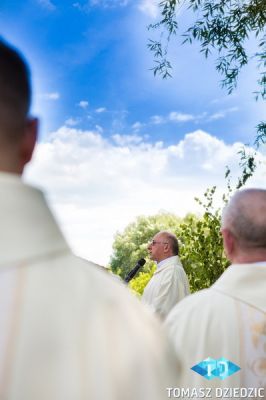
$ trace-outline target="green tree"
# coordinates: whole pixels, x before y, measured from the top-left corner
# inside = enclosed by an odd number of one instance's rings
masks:
[[[190,10],[192,23],[183,34],[183,43],[199,42],[201,46],[201,51],[207,58],[213,51],[217,51],[216,68],[222,76],[222,84],[230,94],[237,85],[238,76],[242,68],[252,59],[256,59],[258,70],[258,88],[256,92],[256,99],[266,100],[266,5],[265,0],[162,0],[159,4],[161,12],[161,19],[155,24],[149,26],[150,29],[159,29],[161,33],[160,40],[150,40],[148,47],[154,53],[155,65],[153,69],[154,74],[161,74],[163,78],[170,77],[172,66],[167,58],[168,44],[171,39],[178,31],[177,11],[182,7]],[[257,131],[255,144],[266,143],[266,121],[260,121],[257,126]],[[246,43],[251,35],[256,41],[256,52],[248,54]]]

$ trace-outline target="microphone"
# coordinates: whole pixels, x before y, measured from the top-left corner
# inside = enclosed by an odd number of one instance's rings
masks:
[[[132,280],[139,270],[146,262],[146,260],[142,258],[142,259],[139,260],[135,266],[128,274],[125,279],[125,282],[128,283],[129,283],[130,280]]]

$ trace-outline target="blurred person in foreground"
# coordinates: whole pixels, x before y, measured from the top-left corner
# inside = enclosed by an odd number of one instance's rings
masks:
[[[160,327],[157,323],[126,290],[94,265],[74,256],[59,229],[40,191],[21,182],[24,167],[31,159],[37,137],[38,121],[29,115],[31,92],[28,69],[22,56],[1,39],[0,47],[0,236],[0,400],[145,400],[166,398],[166,387],[177,377],[176,361]]]
[[[212,398],[220,397],[239,398],[248,398],[247,388],[256,389],[258,394],[252,397],[259,398],[266,396],[266,242],[266,190],[258,189],[247,189],[236,192],[223,211],[221,231],[226,255],[232,264],[210,288],[196,293],[185,299],[171,311],[165,323],[175,346],[176,351],[182,362],[182,370],[177,380],[178,387],[200,388],[205,387],[212,388]],[[196,372],[190,368],[209,357],[217,362],[210,360],[205,361],[204,371]],[[235,372],[227,361],[231,362],[240,367]],[[207,379],[201,375],[205,371]],[[227,387],[230,391],[224,394]]]
[[[142,302],[147,305],[163,320],[165,319],[171,309],[181,300],[190,293],[188,279],[178,256],[179,252],[179,248],[178,241],[175,235],[167,231],[162,231],[157,233],[148,245],[149,258],[157,263],[157,268],[154,274],[144,290],[142,297]]]

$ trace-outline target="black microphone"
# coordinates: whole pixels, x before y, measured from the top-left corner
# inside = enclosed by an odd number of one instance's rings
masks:
[[[146,260],[142,258],[142,259],[139,260],[136,265],[128,274],[125,279],[126,284],[127,283],[136,275],[139,270],[146,262]]]

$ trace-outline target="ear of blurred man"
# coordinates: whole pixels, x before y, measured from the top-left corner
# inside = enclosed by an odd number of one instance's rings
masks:
[[[18,174],[22,174],[25,166],[32,158],[33,153],[37,139],[38,131],[38,127],[39,123],[37,118],[28,118],[26,122],[24,134],[22,136],[19,151],[19,169]]]
[[[235,256],[236,248],[236,242],[235,238],[233,234],[229,229],[225,228],[224,227],[221,231],[223,238],[223,243],[224,249],[226,256],[232,263]]]
[[[19,128],[20,133],[16,135],[16,139],[9,140],[5,135],[0,142],[0,171],[22,175],[25,165],[31,160],[37,139],[38,127],[38,119],[34,118],[26,118],[26,120],[22,127]]]

